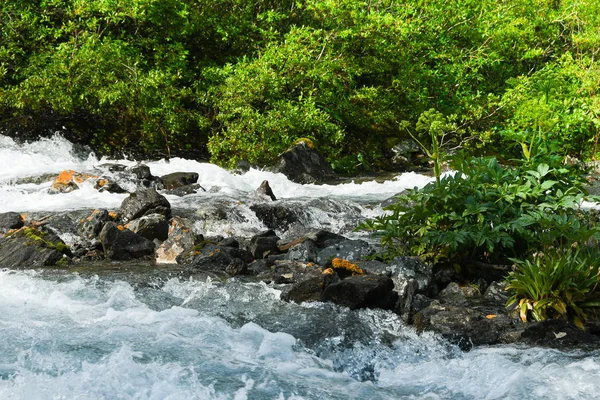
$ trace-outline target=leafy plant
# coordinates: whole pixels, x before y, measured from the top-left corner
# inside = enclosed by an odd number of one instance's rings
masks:
[[[417,134],[415,134],[409,129],[410,123],[404,120],[400,125],[417,143],[432,161],[434,165],[434,175],[438,184],[440,183],[442,164],[444,157],[443,147],[448,143],[448,137],[450,133],[455,133],[458,129],[456,125],[453,121],[457,117],[454,115],[447,118],[434,108],[422,113],[417,122],[415,130]]]
[[[575,242],[584,243],[591,238],[597,237],[599,231],[588,214],[579,208],[584,199],[591,199],[584,190],[582,173],[575,168],[559,165],[552,167],[542,162],[533,167],[529,162],[514,168],[502,167],[495,158],[472,158],[457,157],[450,165],[457,171],[431,183],[420,189],[414,189],[397,197],[395,204],[387,208],[388,214],[363,223],[359,228],[372,231],[379,236],[388,255],[405,254],[419,255],[437,261],[467,261],[506,262],[508,257],[519,257],[548,246],[565,245]]]
[[[585,310],[594,307],[600,307],[600,291],[598,286],[600,282],[599,255],[597,250],[592,250],[589,246],[582,249],[569,248],[565,250],[553,248],[547,251],[536,253],[527,260],[513,260],[515,264],[514,269],[507,278],[507,288],[512,294],[506,306],[518,305],[520,316],[524,322],[531,318],[537,321],[553,318],[565,318],[572,319],[577,326],[583,329],[583,322],[587,316]]]

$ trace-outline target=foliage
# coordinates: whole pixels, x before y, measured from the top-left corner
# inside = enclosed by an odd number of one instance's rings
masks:
[[[387,208],[388,213],[362,224],[360,228],[369,230],[380,236],[388,255],[405,254],[420,255],[430,259],[452,261],[468,260],[491,262],[505,262],[508,257],[519,257],[549,246],[568,245],[574,242],[584,243],[590,238],[598,236],[598,229],[589,218],[588,214],[579,208],[583,199],[591,199],[586,193],[581,172],[574,167],[556,165],[524,163],[514,168],[505,168],[494,158],[473,158],[458,157],[450,164],[457,172],[430,183],[422,189],[414,189],[397,197],[395,204]]]
[[[224,0],[190,2],[182,0],[54,0],[38,2],[17,0],[0,2],[0,130],[23,139],[66,127],[65,133],[75,141],[90,142],[102,153],[128,148],[161,156],[193,150],[198,154],[209,148],[214,161],[228,165],[241,158],[267,163],[299,137],[309,137],[339,169],[383,168],[393,146],[409,135],[400,120],[415,128],[423,114],[432,108],[448,118],[466,141],[461,145],[473,152],[495,153],[506,159],[519,156],[524,146],[540,140],[560,153],[595,157],[600,136],[597,53],[600,46],[600,4],[595,0],[516,0],[508,2],[489,0],[428,1],[410,0],[405,2],[337,0],[266,1]]]
[[[409,130],[410,123],[407,121],[402,121],[401,125],[418,144],[426,154],[426,155],[432,159],[434,166],[434,175],[438,184],[440,183],[443,158],[443,148],[447,141],[447,137],[448,133],[457,132],[457,124],[450,122],[456,118],[456,115],[447,118],[441,113],[433,109],[431,109],[421,114],[416,125],[416,130],[418,137]],[[428,141],[430,142],[430,146],[425,145]]]
[[[573,320],[577,326],[583,329],[583,322],[586,318],[585,308],[600,307],[600,291],[598,287],[600,281],[599,256],[598,251],[587,246],[583,249],[550,249],[546,252],[536,253],[530,258],[523,261],[515,260],[515,268],[509,275],[507,279],[508,285],[507,289],[511,291],[512,295],[507,304],[509,306],[518,305],[521,318],[525,323],[530,317],[537,321],[544,320],[548,318],[568,318]]]

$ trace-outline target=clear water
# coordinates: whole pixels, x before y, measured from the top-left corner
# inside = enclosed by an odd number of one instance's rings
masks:
[[[175,277],[160,283],[149,275],[145,283],[105,274],[50,273],[41,271],[0,271],[0,399],[385,399],[594,399],[600,391],[600,352],[562,352],[554,350],[508,346],[482,347],[465,354],[432,334],[418,335],[390,312],[378,310],[349,311],[331,304],[310,303],[299,305],[279,301],[279,287],[231,280],[225,283]],[[48,196],[44,184],[14,185],[17,178],[65,169],[89,170],[106,160],[74,156],[69,143],[58,137],[23,147],[0,135],[0,212],[119,206],[120,195],[101,196],[84,188],[71,194]],[[154,175],[181,170],[207,171],[200,184],[222,186],[228,196],[239,196],[252,190],[267,178],[276,191],[295,199],[339,198],[358,207],[364,199],[386,198],[403,187],[422,184],[428,179],[414,174],[380,184],[373,182],[320,188],[293,184],[281,176],[254,170],[239,178],[217,167],[186,160],[150,163]]]

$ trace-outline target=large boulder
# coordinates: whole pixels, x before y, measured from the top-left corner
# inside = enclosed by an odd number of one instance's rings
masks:
[[[323,301],[330,301],[340,305],[345,306],[351,309],[368,308],[374,308],[393,309],[399,296],[393,290],[393,281],[388,277],[377,275],[363,275],[361,276],[352,276],[327,286],[324,290],[321,299]]]
[[[98,236],[104,251],[105,257],[114,260],[128,260],[148,257],[154,254],[155,245],[154,242],[123,227],[113,222],[107,222]]]
[[[250,208],[256,215],[259,220],[268,228],[280,231],[285,231],[294,223],[298,222],[299,219],[297,214],[298,210],[280,203],[261,203],[251,205]]]
[[[150,240],[159,239],[157,240],[163,241],[167,239],[169,230],[169,224],[164,214],[149,214],[133,220],[124,226],[130,230]]]
[[[199,174],[194,172],[176,172],[174,173],[168,174],[160,177],[163,183],[164,189],[169,190],[177,189],[178,188],[189,185],[196,184],[199,178]]]
[[[154,189],[140,189],[123,200],[120,209],[120,216],[124,222],[128,222],[145,215],[156,214],[164,215],[168,220],[171,216],[171,208],[170,204],[166,198],[160,194]]]
[[[309,184],[322,183],[328,180],[334,179],[336,176],[332,168],[325,158],[318,152],[310,142],[306,140],[302,140],[280,155],[278,163],[275,167],[275,171],[282,173],[288,177],[292,181],[303,184]]]
[[[64,262],[68,262],[68,256],[70,256],[70,249],[60,238],[51,232],[44,232],[34,228],[24,227],[6,236],[8,237],[0,242],[0,266],[7,268],[35,268],[47,266],[52,266]]]

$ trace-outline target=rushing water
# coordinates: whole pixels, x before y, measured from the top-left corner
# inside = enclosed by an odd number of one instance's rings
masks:
[[[311,303],[299,305],[279,301],[279,286],[243,282],[235,279],[222,283],[203,278],[157,277],[149,270],[142,279],[108,274],[0,270],[0,399],[429,399],[574,399],[597,398],[600,387],[600,352],[588,353],[508,346],[479,347],[466,354],[432,334],[418,335],[389,311],[373,310],[352,311],[330,304]],[[71,169],[88,172],[106,161],[75,153],[69,143],[58,137],[22,146],[0,135],[0,212],[11,211],[31,212],[98,207],[117,208],[125,196],[99,193],[86,185],[73,193],[49,196],[46,192],[50,183],[18,183],[20,178]],[[334,201],[365,214],[379,212],[371,206],[376,199],[384,199],[406,187],[424,184],[429,178],[410,173],[383,183],[370,182],[332,186],[296,185],[280,175],[253,170],[239,177],[217,167],[188,160],[176,160],[148,163],[155,176],[177,171],[197,171],[203,187],[219,186],[221,197],[244,198],[266,178],[282,201]],[[195,207],[203,200],[200,194],[187,199],[169,198],[178,208]],[[247,221],[249,231],[262,229],[258,221]]]

